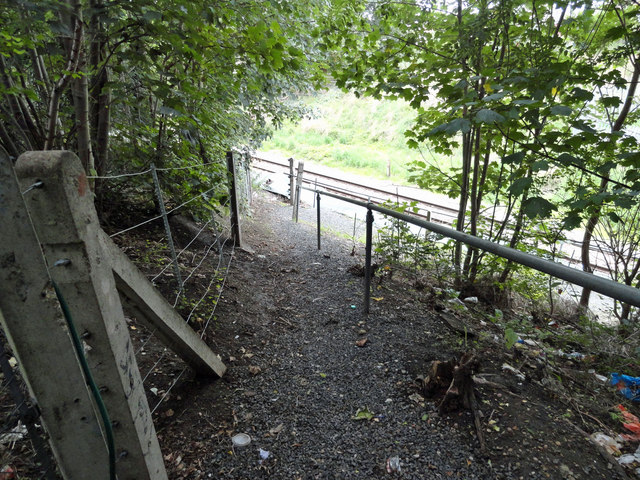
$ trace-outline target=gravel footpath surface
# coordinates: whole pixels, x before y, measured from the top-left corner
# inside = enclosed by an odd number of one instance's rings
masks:
[[[254,199],[254,216],[245,223],[243,233],[248,251],[236,250],[209,342],[229,368],[225,377],[216,381],[189,379],[179,384],[157,414],[156,427],[171,478],[371,479],[400,477],[408,479],[616,478],[587,442],[556,418],[557,408],[525,400],[525,396],[492,395],[496,401],[486,407],[503,430],[495,428],[492,460],[479,454],[479,446],[471,415],[464,411],[441,417],[432,402],[423,400],[416,376],[424,374],[431,359],[449,359],[461,350],[460,337],[448,331],[427,304],[415,300],[407,285],[385,278],[376,287],[369,317],[362,311],[363,279],[349,272],[349,266],[363,263],[363,246],[346,237],[323,235],[322,251],[316,250],[315,213],[311,208],[302,209],[300,224],[291,222],[291,208],[275,196],[260,192]],[[352,231],[353,219],[326,211],[322,220],[336,230]],[[231,437],[239,433],[252,437],[249,446],[233,447]],[[398,457],[401,471],[388,472],[388,460]],[[498,413],[517,403],[519,409],[509,415]],[[537,434],[536,417],[545,419]]]
[[[362,278],[347,272],[349,266],[360,262],[361,245],[353,258],[353,242],[324,235],[322,251],[317,251],[315,229],[304,219],[314,211],[302,210],[301,224],[291,222],[291,209],[274,196],[260,194],[254,205],[254,218],[244,226],[245,242],[253,252],[237,251],[219,308],[214,345],[230,368],[223,380],[212,383],[197,380],[182,386],[179,395],[166,405],[178,413],[159,430],[160,438],[177,435],[175,431],[191,423],[219,427],[210,437],[206,428],[191,433],[193,456],[197,456],[206,478],[326,478],[389,478],[386,465],[390,457],[399,457],[402,477],[407,479],[438,478],[494,478],[486,462],[477,458],[475,436],[469,414],[462,414],[455,420],[442,420],[432,407],[425,405],[414,379],[422,371],[426,361],[449,353],[433,335],[434,322],[419,305],[396,300],[383,284],[367,319],[362,312]],[[253,441],[246,447],[232,447],[230,436],[240,432],[249,434]],[[168,454],[168,462],[189,460],[185,454],[179,460]],[[185,408],[184,400],[197,407]],[[334,221],[344,221],[336,214]]]

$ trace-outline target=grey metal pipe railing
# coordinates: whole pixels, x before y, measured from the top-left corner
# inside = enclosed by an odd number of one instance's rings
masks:
[[[418,219],[407,214],[394,211],[369,202],[364,202],[328,192],[301,187],[308,190],[396,218],[426,229],[437,234],[462,242],[466,244],[555,277],[589,289],[633,306],[640,307],[640,290],[630,286],[626,285],[582,271],[511,248],[431,222]]]

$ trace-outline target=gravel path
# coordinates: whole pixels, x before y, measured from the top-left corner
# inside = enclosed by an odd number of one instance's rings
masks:
[[[220,323],[235,327],[234,341],[222,357],[230,367],[224,381],[219,383],[211,410],[201,413],[223,426],[213,437],[203,461],[210,478],[387,478],[386,461],[399,456],[402,478],[493,478],[485,462],[477,460],[472,426],[466,413],[459,418],[459,425],[441,419],[435,411],[425,407],[413,380],[428,358],[444,353],[433,334],[433,320],[422,312],[420,305],[396,301],[393,292],[380,288],[368,319],[362,315],[362,279],[347,272],[348,266],[361,260],[350,256],[353,243],[325,236],[321,253],[316,250],[314,230],[310,225],[291,223],[289,208],[274,198],[262,196],[254,218],[245,228],[246,242],[255,252],[239,252],[219,312]],[[250,446],[232,449],[229,435],[241,432],[253,437]],[[209,396],[212,389],[195,387],[191,394]],[[354,420],[359,410],[374,415],[371,419]],[[260,463],[260,449],[268,452],[268,458]],[[355,345],[366,338],[365,346]]]
[[[363,263],[363,246],[352,241],[353,218],[323,209],[323,223],[343,236],[323,235],[322,251],[316,249],[315,210],[302,208],[300,224],[291,222],[291,208],[272,195],[261,193],[254,199],[253,216],[244,226],[245,243],[250,251],[237,250],[222,298],[218,304],[213,334],[207,339],[229,368],[222,380],[188,379],[180,383],[155,416],[158,434],[171,479],[225,478],[230,479],[371,479],[400,477],[408,479],[582,479],[615,478],[614,473],[589,442],[561,417],[564,407],[549,399],[537,383],[517,383],[514,377],[500,377],[503,347],[483,352],[483,365],[493,370],[496,381],[509,385],[512,393],[482,392],[480,398],[491,456],[480,456],[472,418],[467,411],[440,417],[433,403],[422,399],[416,377],[426,372],[429,361],[447,359],[463,349],[462,338],[443,327],[431,304],[422,302],[408,284],[386,277],[376,287],[369,317],[362,312],[362,278],[349,273],[349,266]],[[232,447],[231,436],[244,432],[252,438],[246,447]],[[388,473],[387,461],[397,456],[402,471]]]

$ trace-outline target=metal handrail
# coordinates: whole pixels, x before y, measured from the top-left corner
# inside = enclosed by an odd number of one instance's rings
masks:
[[[325,191],[302,187],[303,189],[343,201],[365,208],[369,211],[375,211],[426,229],[437,234],[462,242],[466,244],[555,277],[589,289],[633,306],[640,307],[640,291],[636,288],[626,285],[582,271],[508,247],[431,222],[416,218],[410,215],[392,210],[370,202],[364,202]],[[365,266],[367,272],[370,268],[370,259],[368,259],[369,264]],[[368,305],[365,303],[365,312],[368,312]],[[318,220],[318,230],[321,224]]]

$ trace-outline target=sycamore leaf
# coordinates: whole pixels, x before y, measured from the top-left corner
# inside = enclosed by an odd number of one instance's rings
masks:
[[[470,121],[467,119],[461,118],[457,118],[453,120],[444,124],[439,125],[427,133],[427,137],[439,133],[444,133],[450,135],[456,134],[458,132],[466,133],[470,132],[471,128]]]
[[[525,200],[522,205],[524,212],[529,218],[533,219],[537,217],[544,218],[549,216],[557,207],[542,197],[536,196],[537,197],[532,197]]]
[[[494,111],[487,109],[482,109],[477,112],[475,119],[476,123],[485,123],[490,124],[501,123],[505,121],[505,117],[498,113]]]
[[[608,215],[612,222],[617,223],[622,222],[622,219],[614,212],[612,211],[608,213]]]
[[[520,151],[506,156],[502,159],[502,162],[506,164],[519,164],[524,158],[526,154],[524,151]]]
[[[520,178],[514,181],[509,188],[509,192],[514,195],[518,196],[523,194],[525,190],[529,188],[533,182],[533,179],[530,177],[523,177],[525,178]]]
[[[551,108],[551,114],[554,115],[568,116],[572,114],[572,109],[569,107],[562,105],[556,105]]]
[[[501,99],[508,95],[511,92],[505,91],[501,91],[503,92],[494,93],[490,95],[486,96],[481,99],[485,102],[488,102]]]
[[[549,166],[548,162],[544,160],[541,160],[534,162],[531,166],[532,171],[535,172],[543,170],[548,170]]]
[[[584,121],[578,120],[570,123],[572,127],[585,132],[594,134],[598,132],[594,129],[587,123]]]
[[[573,212],[567,215],[563,221],[563,229],[568,230],[572,230],[579,227],[582,223],[582,219],[577,212]]]

